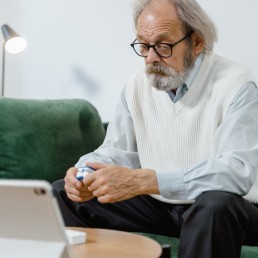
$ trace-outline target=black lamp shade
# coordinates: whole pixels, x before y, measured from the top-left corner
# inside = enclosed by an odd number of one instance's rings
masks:
[[[20,36],[9,26],[10,25],[5,24],[3,26],[2,24],[1,30],[2,28],[2,33],[5,40],[5,42],[11,39],[11,38],[18,37]]]
[[[9,25],[5,24],[3,25],[2,26],[2,32],[4,39],[4,48],[5,48],[7,52],[14,54],[21,52],[25,49],[27,45],[27,41],[23,38],[18,35]]]

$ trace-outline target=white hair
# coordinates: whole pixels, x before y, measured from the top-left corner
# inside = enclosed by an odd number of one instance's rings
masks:
[[[167,0],[176,7],[179,17],[182,22],[187,32],[188,31],[192,30],[203,38],[205,46],[205,52],[212,52],[214,45],[217,40],[217,31],[216,27],[213,22],[199,4],[194,0]],[[133,11],[135,27],[137,28],[138,19],[145,7],[154,0],[134,0]]]

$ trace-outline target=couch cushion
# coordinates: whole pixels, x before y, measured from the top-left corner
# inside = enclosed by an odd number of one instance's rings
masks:
[[[171,246],[171,257],[169,258],[177,258],[178,256],[178,251],[179,239],[177,238],[170,237],[161,235],[145,233],[137,233],[143,235],[152,239],[156,241],[162,245],[167,245],[167,244]],[[240,258],[257,258],[258,256],[258,247],[256,246],[242,246]]]
[[[100,145],[103,141],[105,133],[104,129],[97,111],[88,101],[75,99],[73,100],[31,100],[4,98],[0,98],[0,178],[37,179],[44,179],[50,182],[64,177],[66,170],[75,164],[81,155],[92,151]]]

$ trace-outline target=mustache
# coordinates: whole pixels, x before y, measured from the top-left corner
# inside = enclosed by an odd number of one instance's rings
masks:
[[[147,65],[146,66],[146,72],[149,74],[153,74],[166,77],[177,74],[175,72],[175,71],[170,68],[164,66],[160,64],[149,64]]]

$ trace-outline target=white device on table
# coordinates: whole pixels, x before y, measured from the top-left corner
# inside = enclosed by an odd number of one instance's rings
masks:
[[[39,180],[11,180],[0,180],[0,249],[1,257],[16,258],[22,257],[27,258],[73,258],[69,241],[60,211],[57,202],[53,195],[51,186],[48,182]]]

